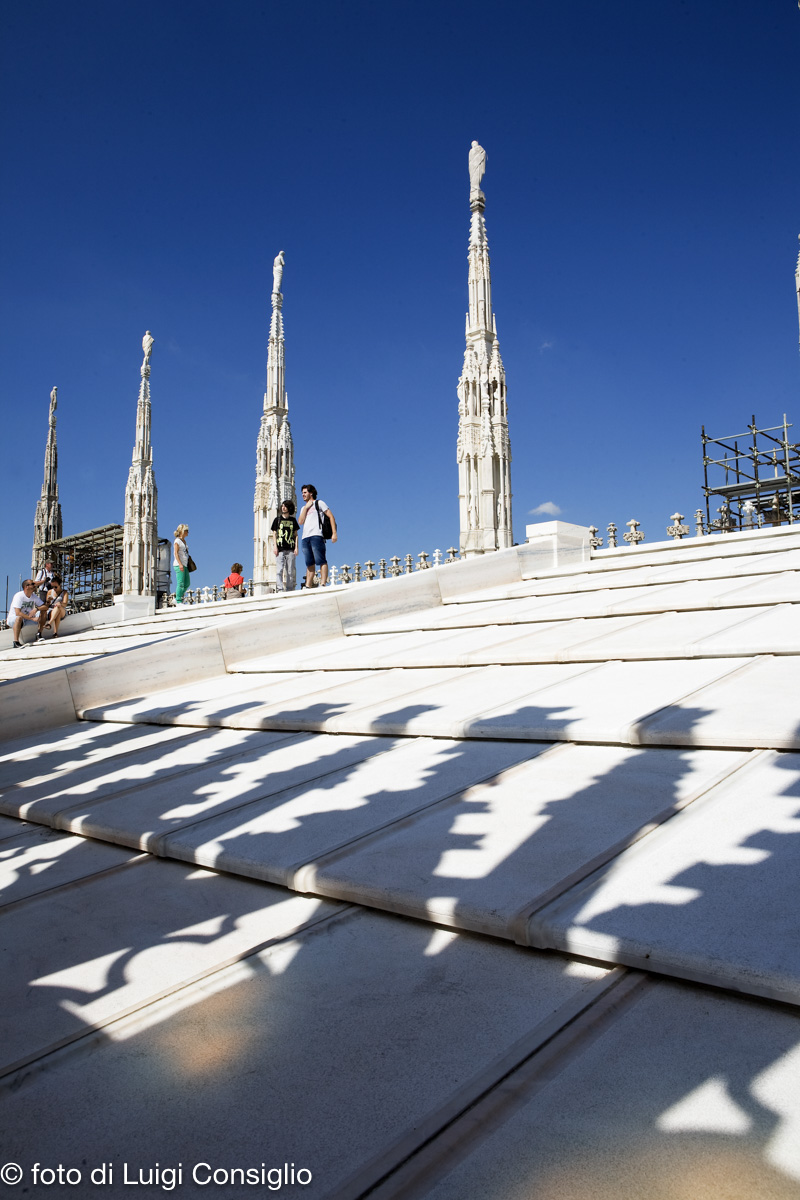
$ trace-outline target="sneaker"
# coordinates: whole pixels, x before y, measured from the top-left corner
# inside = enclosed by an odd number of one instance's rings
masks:
[[[41,632],[37,632],[35,641],[36,640],[37,642],[43,640],[44,636],[43,632],[39,631]]]
[[[13,648],[22,648],[22,644],[18,641],[13,641]]]

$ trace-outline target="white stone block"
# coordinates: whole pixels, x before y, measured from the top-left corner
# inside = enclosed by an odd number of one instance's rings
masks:
[[[143,859],[123,869],[60,890],[58,904],[45,894],[4,915],[5,934],[0,956],[7,1003],[0,1009],[0,1043],[4,1068],[69,1040],[228,961],[273,939],[285,938],[319,915],[334,912],[337,906],[208,872],[190,871],[176,863]],[[17,1019],[24,1004],[25,1021]]]
[[[477,1079],[496,1077],[515,1044],[564,1007],[574,1005],[606,973],[591,965],[572,970],[558,957],[442,931],[390,916],[353,911],[300,933],[104,1028],[87,1054],[59,1055],[42,1071],[27,1070],[24,1086],[16,1090],[4,1126],[4,1145],[19,1163],[83,1163],[116,1159],[122,1146],[129,1165],[176,1164],[180,1150],[185,1169],[203,1161],[222,1166],[293,1162],[311,1168],[314,1189],[330,1196],[359,1168],[391,1151],[402,1134],[413,1131]],[[154,914],[147,943],[141,941],[142,921],[130,895],[114,904],[115,927],[87,928],[86,956],[119,955],[104,975],[101,962],[83,975],[89,991],[74,993],[67,979],[49,990],[50,1010],[74,1029],[87,1029],[104,990],[118,991],[124,967],[138,980],[137,958],[159,966],[171,951],[190,970],[189,954],[209,958],[227,928],[191,935],[195,918]],[[204,916],[210,922],[224,910],[212,900],[217,883],[209,887]],[[263,912],[278,894],[257,887]],[[68,967],[83,956],[71,941]],[[73,1013],[58,1012],[59,1002],[69,997]],[[184,888],[191,902],[194,884]]]
[[[643,752],[628,748],[587,746],[550,748],[528,748],[529,760],[318,862],[311,878],[314,892],[524,943],[530,912],[620,852],[635,838],[675,812],[740,763],[744,756],[738,752],[654,750]],[[479,757],[497,743],[461,743]]]
[[[795,1196],[800,1180],[800,1142],[796,1136],[798,1103],[796,1014],[788,1010],[673,983],[643,980],[637,989],[615,997],[614,1008],[572,1029],[580,1050],[556,1045],[544,1083],[539,1055],[455,1122],[442,1137],[421,1151],[392,1182],[395,1188],[410,1181],[423,1185],[426,1200],[479,1200],[521,1196],[563,1200],[590,1196],[600,1200],[640,1200],[645,1193],[705,1200],[723,1195],[733,1200]],[[374,1200],[388,1200],[391,1190],[377,1188]]]
[[[444,740],[403,740],[375,738],[364,741],[348,763],[336,769],[334,754],[330,762],[331,772],[320,776],[316,786],[294,786],[245,807],[213,817],[201,824],[166,835],[161,844],[162,852],[175,858],[281,884],[301,890],[314,890],[314,874],[302,869],[315,859],[435,802],[455,790],[495,774],[498,770],[531,754],[529,747],[495,742],[491,747],[455,744]]]
[[[703,799],[630,849],[595,877],[557,901],[530,921],[530,939],[535,946],[569,947],[571,953],[642,967],[685,979],[800,1004],[800,955],[796,895],[800,868],[798,802],[800,755],[769,752],[760,755]]]

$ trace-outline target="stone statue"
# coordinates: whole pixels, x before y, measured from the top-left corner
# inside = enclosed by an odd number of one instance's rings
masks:
[[[285,263],[283,250],[274,258],[273,267],[273,292],[280,292],[281,289],[283,270]]]
[[[471,191],[476,191],[480,190],[480,184],[485,172],[487,158],[486,151],[481,147],[477,141],[473,140],[469,154],[469,170]]]
[[[142,347],[144,354],[143,366],[149,366],[149,362],[154,342],[154,339],[148,329],[145,334],[142,341]]]
[[[57,387],[54,387],[51,392],[50,397],[50,406],[49,417],[51,425],[55,424],[55,413],[57,406]]]

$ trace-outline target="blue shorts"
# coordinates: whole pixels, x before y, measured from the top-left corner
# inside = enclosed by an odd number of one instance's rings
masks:
[[[310,536],[302,539],[301,543],[307,569],[313,569],[315,566],[320,567],[327,562],[326,557],[325,539],[320,536]]]

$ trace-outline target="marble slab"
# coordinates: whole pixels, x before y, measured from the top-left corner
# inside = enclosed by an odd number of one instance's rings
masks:
[[[172,833],[191,829],[219,816],[235,824],[246,822],[250,804],[273,803],[271,797],[282,796],[287,790],[326,789],[335,773],[355,772],[361,762],[392,747],[388,739],[310,735],[251,734],[249,739],[261,743],[252,748],[245,741],[241,753],[173,778],[141,785],[134,793],[114,791],[113,781],[106,795],[90,794],[81,803],[65,806],[63,796],[44,801],[53,808],[60,802],[62,808],[50,818],[57,828],[160,854],[171,853],[165,840]]]
[[[752,579],[742,586],[725,594],[716,604],[770,604],[797,603],[800,599],[800,571],[788,571],[783,573],[767,576],[760,579]]]
[[[287,735],[239,730],[216,729],[187,738],[154,739],[146,746],[117,758],[103,758],[52,777],[46,777],[33,781],[27,786],[10,790],[0,800],[0,808],[5,813],[36,822],[68,828],[74,832],[91,832],[81,828],[76,813],[73,820],[62,824],[59,820],[60,814],[77,810],[84,813],[113,796],[124,796],[123,804],[129,810],[137,810],[142,802],[142,794],[156,783],[175,798],[194,786],[198,770],[218,776],[233,770],[242,756],[267,757],[273,746],[282,744]]]
[[[18,661],[12,661],[4,660],[0,661],[0,681],[4,682],[27,679],[36,674],[51,672],[72,664],[80,659],[70,656],[54,659],[49,659],[46,664],[34,661],[29,657],[24,657]],[[91,656],[83,655],[82,659],[87,662]]]
[[[337,593],[337,603],[343,629],[347,631],[355,624],[360,624],[364,619],[376,620],[387,616],[439,607],[442,603],[440,585],[442,570],[430,569],[400,578],[366,582],[363,586],[345,588]]]
[[[426,646],[437,639],[437,635],[427,631],[414,630],[406,633],[382,632],[371,635],[348,635],[337,640],[261,657],[253,658],[234,664],[232,669],[240,673],[254,673],[320,670],[368,670],[385,665],[385,660],[395,657],[399,647],[407,646],[411,649],[417,646]],[[443,641],[442,635],[438,634],[438,641]]]
[[[0,666],[13,662],[22,662],[31,667],[38,664],[47,665],[62,659],[71,660],[75,658],[101,655],[117,651],[121,648],[121,639],[95,633],[91,635],[86,634],[79,638],[74,638],[59,634],[58,638],[53,638],[46,633],[43,640],[26,646],[21,650],[13,649],[5,651],[0,660]],[[124,644],[125,649],[152,645],[169,638],[172,634],[159,631],[158,633],[126,637]]]
[[[448,933],[402,919],[350,910],[105,1028],[85,1050],[52,1056],[12,1091],[15,1076],[0,1098],[5,1153],[14,1162],[113,1163],[121,1178],[122,1165],[185,1164],[180,1196],[204,1196],[209,1188],[191,1182],[191,1167],[203,1161],[221,1167],[292,1163],[311,1170],[317,1195],[331,1195],[351,1173],[395,1143],[398,1133],[414,1128],[463,1089],[502,1070],[516,1044],[575,1005],[604,979],[603,970],[472,936]],[[164,925],[159,921],[145,951],[161,950]],[[94,991],[80,994],[77,1021],[96,999]],[[108,942],[113,952],[131,944],[116,934]],[[233,1194],[236,1188],[214,1187],[215,1194]],[[118,972],[101,987],[118,983]]]
[[[658,744],[658,739],[650,736],[649,720],[656,720],[650,715],[675,705],[707,685],[748,663],[747,659],[720,659],[604,663],[594,667],[573,667],[581,674],[524,696],[519,694],[468,723],[464,735],[479,737],[514,737],[549,740],[612,742],[639,744],[645,742],[645,730],[650,744]],[[682,745],[730,746],[731,742],[712,740],[694,741],[677,735],[669,744]],[[684,727],[692,731],[691,716],[695,711],[686,705]],[[495,668],[503,671],[544,670],[546,668]]]
[[[363,672],[354,672],[348,677],[346,673],[329,673],[308,671],[297,673],[259,673],[255,678],[239,674],[225,675],[205,682],[159,693],[155,696],[91,709],[85,714],[91,719],[190,725],[198,727],[221,726],[260,728],[264,712],[314,693],[331,684],[337,688],[362,677]]]
[[[628,598],[622,598],[610,604],[608,611],[612,614],[656,612],[675,610],[698,610],[746,606],[753,584],[742,588],[742,579],[715,578],[639,588],[639,594]],[[783,597],[781,589],[776,590],[774,596],[768,594],[767,584],[774,586],[771,575],[762,584],[760,592],[764,603],[777,602]]]
[[[0,797],[14,787],[22,788],[58,779],[66,774],[112,759],[121,760],[126,754],[135,754],[153,747],[196,736],[192,730],[144,728],[110,722],[101,724],[82,722],[57,733],[40,734],[16,743],[14,751],[0,757]]]
[[[39,733],[44,730],[55,729],[74,721],[77,715],[67,675],[67,669],[60,669],[0,684],[0,744]]]
[[[5,816],[0,816],[0,841],[18,837],[23,832],[38,831],[35,826],[28,825],[14,818]]]
[[[772,609],[762,608],[669,612],[644,617],[606,618],[600,621],[586,621],[587,635],[585,640],[573,639],[564,647],[563,658],[611,660],[689,658],[699,655],[714,656],[714,646],[719,644],[718,655],[755,655],[765,641],[748,632],[758,617],[771,613]],[[604,632],[603,626],[609,622],[608,632]]]
[[[800,654],[800,604],[782,604],[761,610],[761,615],[754,616],[741,626],[733,625],[705,637],[696,643],[696,652],[702,654],[720,654],[739,653],[755,655]],[[738,609],[739,613],[750,612],[755,610]]]
[[[652,622],[653,617],[628,617],[579,618],[572,621],[544,622],[516,626],[513,630],[508,626],[502,627],[505,640],[482,646],[483,637],[473,631],[473,647],[465,657],[465,665],[475,666],[492,662],[502,664],[548,662],[570,662],[604,661],[606,657],[621,658],[629,657],[624,652],[607,655],[592,652],[595,641],[609,639],[624,647],[640,625]]]
[[[39,1054],[201,974],[274,939],[290,936],[307,921],[336,911],[338,906],[204,871],[191,871],[181,864],[141,858],[125,867],[66,886],[3,912],[0,957],[5,1002],[0,1008],[0,1072],[34,1054]]]
[[[463,789],[493,776],[509,766],[531,756],[531,748],[519,744],[498,742],[488,745],[421,739],[395,744],[389,739],[373,739],[376,749],[385,745],[385,753],[376,754],[332,772],[314,784],[290,788],[231,813],[224,813],[162,837],[158,852],[175,858],[304,890],[301,868],[319,857]]]
[[[584,1030],[582,1039],[539,1055],[456,1122],[373,1194],[376,1200],[399,1196],[429,1200],[579,1200],[641,1200],[645,1195],[665,1200],[794,1200],[800,1191],[798,1019],[791,1011],[670,982],[647,982]]]
[[[560,947],[604,961],[621,962],[692,980],[800,1005],[800,928],[796,888],[800,875],[800,755],[767,751],[702,799],[623,854],[615,862],[532,918],[528,934],[533,945]]]
[[[16,821],[17,835],[0,841],[0,910],[4,906],[59,887],[83,878],[103,872],[132,860],[135,856],[131,851],[115,846],[78,837],[73,837],[41,826],[35,827]]]
[[[676,700],[648,719],[638,732],[641,744],[649,744],[792,749],[800,749],[800,673],[795,656],[785,656],[751,658],[749,665],[699,689],[682,700]],[[705,662],[725,663],[738,660],[714,659]]]
[[[318,861],[302,877],[307,886],[316,893],[524,943],[530,913],[619,853],[635,839],[680,809],[747,760],[742,752],[716,751],[636,750],[622,747],[559,745],[356,843]]]
[[[195,683],[225,673],[225,662],[216,628],[203,628],[152,644],[126,649],[66,668],[76,713],[81,716],[99,703],[107,704],[127,700],[131,697],[146,697],[157,691],[183,684]]]
[[[319,731],[324,732],[372,732],[360,723],[358,727],[348,728],[347,714],[377,700],[396,710],[406,693],[428,688],[458,675],[458,668],[415,669],[354,672],[350,679],[345,672],[301,672],[297,676],[276,674],[270,678],[288,681],[286,699],[281,699],[281,690],[271,685],[264,689],[264,702],[262,707],[237,718],[237,723],[247,722],[254,728]]]
[[[224,620],[215,626],[226,667],[244,658],[296,647],[342,636],[343,630],[337,598],[334,594],[320,593],[306,598],[304,603],[293,605],[290,612],[278,610],[252,615],[245,614],[237,620]]]
[[[369,679],[351,687],[359,692],[342,688],[342,700],[348,690],[353,704],[341,706],[342,712],[325,718],[323,728],[337,732],[366,732],[411,736],[463,737],[472,735],[484,713],[504,704],[514,704],[533,693],[559,684],[568,687],[572,678],[588,670],[585,665],[546,664],[542,665],[477,668],[395,669],[384,674],[377,672]],[[477,732],[475,736],[506,737],[504,733],[492,729],[486,736]],[[332,697],[326,709],[332,713],[334,706]],[[376,687],[368,687],[373,677]],[[320,692],[320,702],[327,695]],[[395,690],[388,688],[391,680]]]

